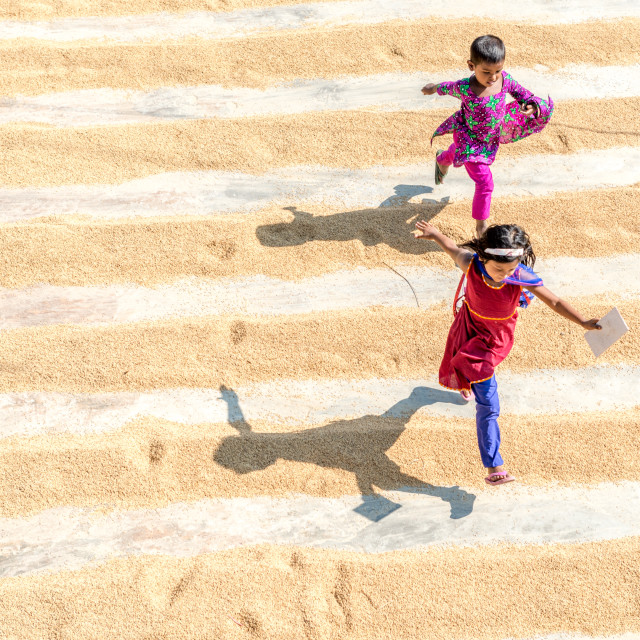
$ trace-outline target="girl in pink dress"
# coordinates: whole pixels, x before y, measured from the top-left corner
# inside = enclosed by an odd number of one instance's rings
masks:
[[[450,166],[464,166],[468,174],[475,183],[475,190],[472,208],[472,216],[476,221],[476,233],[479,238],[488,226],[492,191],[494,187],[490,166],[494,160],[500,144],[515,142],[543,129],[552,115],[553,103],[550,98],[546,101],[536,97],[520,85],[503,69],[505,58],[505,47],[501,39],[490,34],[475,39],[471,46],[470,58],[467,62],[470,70],[474,72],[472,76],[458,81],[427,85],[421,90],[425,94],[451,95],[461,100],[461,108],[438,127],[431,138],[453,132],[453,143],[447,150],[436,155],[435,176],[436,185],[441,183]],[[507,93],[515,98],[515,102],[506,104]]]
[[[439,373],[440,384],[450,389],[457,390],[468,400],[474,395],[476,402],[476,427],[481,458],[489,473],[485,479],[488,484],[502,484],[516,479],[506,471],[499,451],[500,433],[497,420],[500,410],[494,370],[508,355],[512,347],[519,306],[527,306],[532,295],[539,298],[555,312],[589,330],[601,328],[596,318],[587,320],[567,302],[559,298],[543,285],[542,281],[533,270],[535,255],[526,232],[516,225],[491,225],[481,237],[458,246],[429,223],[421,221],[416,224],[416,238],[433,240],[448,254],[463,271],[454,306],[454,320],[449,332]],[[464,284],[464,292],[459,297]]]

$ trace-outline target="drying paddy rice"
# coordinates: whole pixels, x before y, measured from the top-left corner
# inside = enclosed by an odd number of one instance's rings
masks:
[[[0,638],[216,638],[459,640],[630,640],[640,637],[640,350],[637,315],[640,275],[640,108],[640,12],[636,2],[557,4],[536,0],[516,9],[508,2],[335,0],[296,5],[289,0],[5,1],[0,8],[0,333]],[[518,223],[530,232],[544,282],[586,314],[598,317],[617,306],[631,330],[596,361],[579,330],[539,303],[520,313],[513,352],[498,371],[502,410],[502,452],[518,483],[487,488],[477,449],[473,405],[437,385],[437,372],[451,318],[451,304],[459,274],[434,243],[414,240],[411,230],[418,219],[430,220],[458,243],[472,236],[471,184],[463,170],[451,171],[442,187],[433,185],[433,152],[450,141],[428,139],[456,103],[421,96],[422,84],[464,76],[469,43],[481,33],[497,33],[507,42],[507,68],[524,85],[556,100],[555,114],[543,133],[501,149],[494,165],[493,223]]]

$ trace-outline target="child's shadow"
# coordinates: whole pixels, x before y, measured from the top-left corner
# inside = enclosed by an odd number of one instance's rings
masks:
[[[417,195],[432,193],[432,187],[417,185],[398,185],[394,188],[395,194],[388,198],[376,208],[350,211],[324,216],[315,216],[294,206],[283,207],[294,214],[294,220],[290,222],[270,224],[256,227],[256,236],[262,245],[270,247],[286,247],[302,245],[308,242],[335,241],[342,242],[358,240],[365,246],[385,244],[401,253],[418,255],[437,250],[432,243],[416,242],[411,233],[412,228],[411,221],[419,217],[428,221],[438,214],[450,202],[448,197],[438,201],[424,198],[421,204],[408,203],[409,199]]]
[[[475,496],[455,486],[451,487],[433,486],[405,473],[386,454],[402,433],[412,415],[421,407],[438,402],[460,404],[464,402],[458,395],[444,390],[418,387],[413,390],[409,397],[398,402],[381,415],[369,415],[351,420],[340,420],[324,426],[291,433],[255,433],[245,419],[234,391],[222,385],[221,394],[228,407],[228,421],[239,433],[225,439],[214,454],[214,461],[224,467],[242,474],[265,469],[280,459],[310,463],[327,468],[341,468],[354,474],[364,502],[354,510],[372,521],[378,521],[401,506],[374,492],[374,486],[384,490],[399,490],[432,495],[450,504],[450,518],[459,519],[472,513]]]

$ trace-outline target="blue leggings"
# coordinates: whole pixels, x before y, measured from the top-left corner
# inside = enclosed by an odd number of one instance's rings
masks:
[[[478,444],[483,465],[488,468],[503,465],[503,460],[499,452],[500,442],[500,432],[497,420],[500,412],[499,400],[497,390],[497,383],[494,376],[485,381],[472,384],[471,388],[476,400],[476,420]]]

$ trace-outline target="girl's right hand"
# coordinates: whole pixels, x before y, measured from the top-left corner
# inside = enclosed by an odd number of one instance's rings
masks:
[[[438,232],[435,226],[425,221],[418,221],[416,224],[417,231],[414,231],[415,237],[417,239],[433,239]]]
[[[431,95],[435,93],[436,93],[437,84],[429,83],[422,88],[422,93],[425,95]]]

